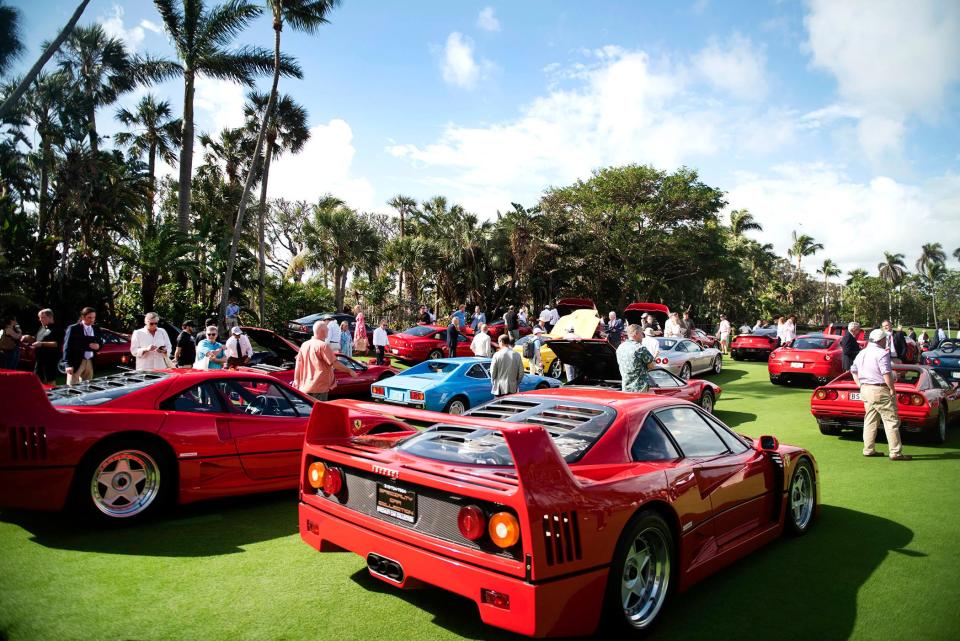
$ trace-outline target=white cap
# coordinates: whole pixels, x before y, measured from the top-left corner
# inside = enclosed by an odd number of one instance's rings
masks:
[[[869,341],[874,343],[879,341],[887,336],[885,331],[881,328],[876,328],[871,331],[869,337]]]
[[[654,336],[654,329],[649,327],[644,329],[644,334],[647,336]]]
[[[242,334],[242,331],[240,327],[236,326],[234,326],[231,330],[232,334],[237,335],[238,335]]]

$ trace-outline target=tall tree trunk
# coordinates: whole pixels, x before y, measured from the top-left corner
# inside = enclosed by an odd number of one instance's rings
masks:
[[[6,116],[20,100],[28,88],[34,81],[44,66],[59,48],[72,31],[90,0],[82,0],[69,21],[54,40],[49,45],[37,61],[22,79],[13,92],[0,106],[0,121]]]
[[[181,141],[178,201],[178,221],[181,233],[189,233],[190,225],[190,209],[192,169],[194,138],[194,115],[193,111],[194,95],[194,71],[187,68],[184,72],[184,100]]]
[[[220,316],[224,317],[237,254],[246,206],[260,162],[267,130],[277,97],[281,63],[280,44],[282,25],[276,18],[274,23],[275,37],[274,73],[270,95],[264,112],[253,155],[253,159],[245,181],[234,228],[230,252],[224,276],[220,306]]]
[[[404,309],[403,300],[404,267],[401,265],[398,278],[398,297],[397,302],[401,309]],[[403,240],[404,236],[404,229],[405,225],[403,208],[399,208],[400,222],[400,239]]]
[[[157,145],[154,143],[149,147],[148,160],[148,170],[150,178],[150,186],[148,195],[148,199],[146,215],[146,221],[148,228],[153,225],[153,215],[155,202],[156,184],[155,169]]]
[[[264,160],[258,216],[258,245],[259,267],[258,292],[258,307],[260,323],[264,325],[265,310],[265,221],[267,202],[267,192],[269,172],[275,142],[268,140]]]
[[[96,117],[96,106],[91,96],[91,103],[88,110],[88,135],[94,164],[96,165],[99,148],[99,144],[95,119]]]

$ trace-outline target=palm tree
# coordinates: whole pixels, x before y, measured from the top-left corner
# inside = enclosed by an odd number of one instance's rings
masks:
[[[341,309],[344,301],[347,276],[352,268],[360,264],[367,248],[364,239],[372,236],[373,232],[368,223],[339,199],[328,197],[321,200],[314,208],[312,218],[304,224],[304,235],[309,254],[308,262],[312,267],[330,271],[334,288],[335,309]]]
[[[944,271],[947,257],[942,247],[942,243],[927,243],[922,246],[921,255],[916,262],[917,271],[926,282],[930,289],[931,295],[931,304],[934,321],[934,328],[938,325],[936,306],[935,302],[936,298],[936,283],[942,278]]]
[[[733,210],[730,215],[730,225],[733,235],[738,238],[743,236],[745,232],[753,230],[758,231],[762,231],[762,225],[756,221],[753,215],[746,209],[740,209],[738,210]]]
[[[165,101],[158,102],[155,96],[147,95],[142,98],[133,112],[123,108],[117,109],[116,118],[133,131],[120,132],[114,136],[114,140],[120,145],[129,147],[131,152],[138,157],[147,156],[151,188],[148,209],[148,225],[152,223],[154,198],[156,190],[156,161],[158,157],[168,164],[175,165],[177,160],[176,149],[179,145],[179,135],[182,124],[180,120],[173,118],[169,102]]]
[[[19,102],[22,96],[38,77],[43,67],[56,52],[66,38],[70,35],[90,0],[82,0],[67,23],[57,36],[45,49],[41,56],[24,76],[0,106],[0,120],[4,119],[7,115]]]
[[[960,247],[958,247],[958,248],[954,250],[952,255],[956,260],[960,261]]]
[[[413,213],[417,208],[417,204],[416,200],[408,196],[398,194],[388,201],[387,204],[398,212],[400,220],[399,229],[399,237],[401,240],[405,238],[405,219]],[[398,275],[398,300],[402,305],[403,293],[403,287],[405,271],[402,267]]]
[[[858,310],[858,305],[864,293],[865,285],[865,281],[868,276],[868,272],[863,269],[859,268],[848,272],[848,278],[846,282],[847,287],[846,294],[854,298],[854,308],[853,321],[857,322]]]
[[[284,152],[299,153],[310,137],[306,109],[297,103],[288,95],[280,95],[275,106],[266,135],[266,148],[264,154],[258,215],[258,252],[259,258],[258,303],[259,319],[265,318],[265,269],[266,265],[265,246],[265,219],[268,182],[271,160],[280,157]],[[244,106],[248,130],[255,130],[260,114],[264,112],[269,101],[269,95],[252,91],[248,96],[248,103]]]
[[[795,229],[792,233],[792,243],[788,251],[788,255],[796,258],[798,275],[801,270],[802,258],[804,257],[811,256],[825,247],[820,243],[815,242],[813,238],[805,234],[799,235],[798,235]]]
[[[217,138],[205,133],[200,134],[198,138],[201,144],[205,148],[204,159],[205,163],[222,167],[228,186],[233,187],[238,187],[241,174],[250,161],[248,131],[243,128],[222,129]]]
[[[829,282],[828,281],[829,278],[839,276],[842,272],[833,260],[828,258],[823,261],[822,265],[817,271],[818,274],[822,274],[824,278],[824,305],[823,320],[825,326],[827,323],[828,293]]]
[[[99,139],[96,126],[96,108],[115,102],[119,95],[132,89],[135,83],[135,72],[133,62],[121,40],[107,35],[100,24],[89,26],[77,27],[67,40],[58,57],[60,68],[72,78],[84,100],[90,148],[95,158],[99,148]]]
[[[25,50],[20,27],[21,17],[20,11],[14,7],[8,6],[0,1],[0,76],[5,75],[13,61],[21,56]]]
[[[193,167],[194,117],[193,113],[195,82],[198,77],[209,77],[230,80],[249,85],[253,84],[255,76],[266,73],[273,67],[273,58],[268,51],[259,47],[244,46],[238,49],[227,48],[234,37],[261,13],[261,8],[245,0],[235,0],[207,9],[203,0],[154,0],[179,59],[178,63],[162,60],[148,60],[146,65],[156,77],[182,76],[184,80],[184,102],[182,118],[178,204],[178,220],[181,232],[189,232],[190,220],[191,180]],[[284,57],[280,65],[282,73],[302,77],[300,69]]]
[[[878,264],[878,268],[879,274],[882,279],[893,287],[899,288],[906,274],[906,270],[904,260],[904,255],[900,253],[893,254],[889,252],[884,252],[884,261]],[[888,293],[888,313],[892,321],[892,288]]]
[[[238,249],[247,202],[256,176],[258,172],[263,145],[278,96],[278,85],[283,66],[283,58],[281,54],[281,33],[285,21],[295,30],[313,34],[321,25],[328,23],[327,15],[340,0],[264,0],[272,13],[274,34],[273,78],[269,97],[262,118],[253,153],[253,162],[247,174],[239,204],[231,246],[231,251],[224,276],[222,298],[220,305],[220,314],[224,315]]]

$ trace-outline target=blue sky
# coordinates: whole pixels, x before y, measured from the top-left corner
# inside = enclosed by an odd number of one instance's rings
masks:
[[[861,266],[874,272],[884,250],[904,253],[911,268],[923,242],[942,242],[948,253],[960,246],[960,62],[960,4],[953,0],[870,0],[627,2],[362,2],[346,0],[316,36],[284,32],[284,50],[300,59],[306,78],[281,81],[281,88],[307,107],[314,136],[302,155],[282,159],[271,173],[270,196],[312,200],[329,191],[361,210],[387,211],[387,199],[400,192],[422,200],[440,193],[486,219],[515,201],[531,206],[546,188],[586,177],[598,167],[637,162],[672,170],[683,164],[698,169],[704,181],[725,190],[731,208],[748,208],[766,228],[754,236],[784,252],[792,229],[810,234],[826,246],[810,265],[830,256],[846,270]],[[152,2],[92,0],[82,21],[98,21],[139,52],[172,55]],[[210,132],[240,123],[244,89],[222,81],[202,81],[197,90],[198,129]],[[25,67],[74,9],[73,1],[12,2],[22,9],[30,52],[20,66]],[[263,18],[240,36],[239,42],[272,47],[271,25]],[[149,89],[181,109],[182,86],[173,82]],[[111,134],[110,110],[99,116],[104,133]],[[123,98],[122,105],[132,105],[145,90]]]

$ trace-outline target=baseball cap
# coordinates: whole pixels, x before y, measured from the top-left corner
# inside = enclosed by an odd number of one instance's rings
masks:
[[[242,330],[238,326],[234,326],[231,330],[231,331],[234,335],[238,335],[242,334]]]
[[[654,332],[653,328],[644,328],[644,334],[647,336],[654,336]]]
[[[886,332],[881,328],[876,328],[871,331],[869,335],[869,342],[877,342],[883,338],[886,338]]]

